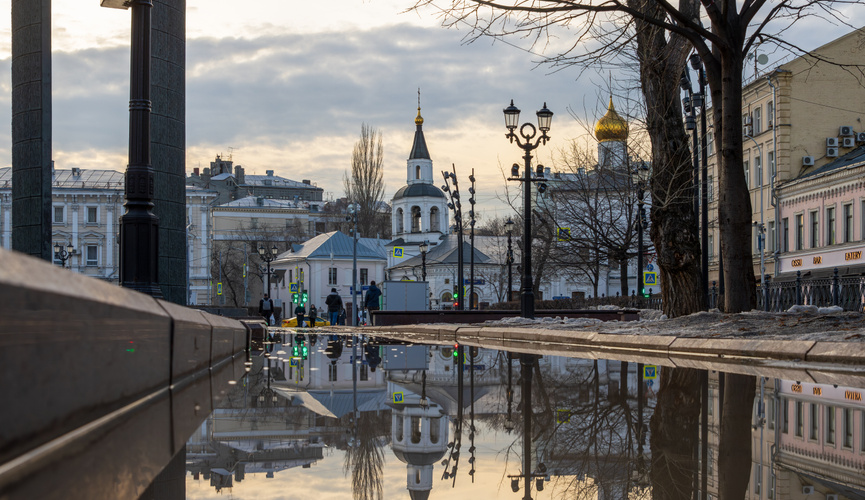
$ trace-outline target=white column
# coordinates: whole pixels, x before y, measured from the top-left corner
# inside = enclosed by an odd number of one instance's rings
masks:
[[[11,204],[5,204],[2,206],[3,218],[3,224],[2,247],[7,249],[11,249]],[[52,213],[52,221],[53,219],[53,211]]]
[[[77,203],[73,202],[69,207],[68,214],[69,212],[69,217],[72,223],[72,243],[78,254],[78,259],[77,263],[71,259],[69,263],[70,268],[78,270],[82,265],[83,259],[86,258],[85,249],[80,245],[78,230],[79,223],[78,216],[78,209],[79,207]]]
[[[200,231],[199,229],[198,242],[200,249],[201,259],[198,266],[203,270],[200,274],[204,275],[208,274],[209,264],[208,246],[207,244],[209,231],[208,220],[208,216],[209,212],[205,206],[202,206],[201,212]]]
[[[110,276],[114,271],[114,262],[113,260],[115,244],[113,225],[113,207],[107,204],[106,209],[106,239],[105,237],[106,245],[104,254],[105,260],[105,275]]]

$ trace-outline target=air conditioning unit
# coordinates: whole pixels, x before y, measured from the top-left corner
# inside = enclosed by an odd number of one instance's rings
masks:
[[[838,495],[836,494],[827,494],[826,496],[826,500],[838,500]]]
[[[747,137],[751,137],[752,135],[752,127],[749,125],[745,125],[743,128],[743,136]]]
[[[752,123],[752,118],[750,115],[746,115],[744,116],[743,117],[743,125],[751,125]]]
[[[802,162],[803,166],[813,166],[814,164],[814,157],[812,156],[803,156],[802,158]]]
[[[841,126],[839,130],[839,135],[842,136],[850,136],[854,135],[853,128],[854,127],[848,126]]]
[[[828,137],[830,138],[826,138],[826,146],[829,147],[838,147],[838,138],[834,137]]]
[[[834,158],[838,156],[838,148],[836,147],[827,147],[826,152],[826,156],[830,158]]]
[[[865,132],[861,132],[857,134],[856,135],[856,141],[861,143],[864,142],[865,142]]]
[[[841,142],[841,146],[845,148],[851,148],[855,147],[855,138],[851,136],[852,137],[843,137]]]
[[[806,495],[809,495],[814,493],[814,487],[809,485],[802,487],[802,493]]]

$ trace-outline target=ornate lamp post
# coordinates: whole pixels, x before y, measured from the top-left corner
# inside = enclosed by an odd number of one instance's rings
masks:
[[[507,235],[507,258],[506,256],[508,273],[508,284],[506,301],[510,303],[512,296],[512,267],[514,260],[514,256],[512,248],[512,234],[515,226],[514,222],[510,217],[504,225]]]
[[[545,144],[551,138],[546,134],[550,129],[553,112],[547,109],[545,102],[543,108],[536,112],[538,123],[537,129],[532,123],[527,122],[520,126],[519,136],[514,132],[518,125],[520,110],[514,105],[512,100],[510,105],[503,110],[505,117],[505,123],[508,130],[506,136],[512,144],[516,140],[517,145],[524,150],[524,178],[519,178],[519,166],[514,164],[509,180],[523,182],[524,202],[523,216],[524,224],[521,287],[521,317],[534,319],[534,298],[532,278],[531,247],[532,240],[531,231],[531,182],[544,182],[543,173],[543,167],[539,166],[537,173],[533,179],[531,167],[532,150],[536,149],[541,143]],[[542,183],[540,187],[545,189],[546,185]],[[538,129],[542,133],[537,136]]]
[[[53,246],[55,257],[56,259],[61,261],[61,267],[66,267],[66,261],[71,258],[71,257],[74,252],[74,248],[70,241],[65,247],[61,246],[59,243],[55,243],[54,248]]]
[[[151,162],[150,118],[152,106],[150,97],[151,77],[151,33],[153,0],[100,0],[103,7],[126,9],[132,7],[132,25],[128,164],[125,179],[126,212],[120,219],[120,257],[119,268],[121,285],[155,297],[163,297],[158,282],[158,242],[159,218],[152,212],[154,193],[154,172]]]
[[[268,250],[263,246],[258,247],[258,253],[261,259],[266,263],[267,267],[266,274],[267,272],[267,286],[266,293],[269,297],[270,293],[271,283],[271,268],[270,263],[275,260],[278,253],[278,249],[275,243],[268,253]]]
[[[632,179],[637,189],[637,201],[638,205],[637,224],[638,243],[637,270],[637,292],[642,298],[644,295],[643,270],[643,257],[644,253],[643,242],[643,231],[644,233],[643,223],[645,211],[644,206],[644,197],[649,175],[649,167],[644,163],[640,163],[638,167],[632,172]]]
[[[701,177],[701,243],[702,251],[701,262],[702,280],[701,284],[706,298],[707,310],[708,306],[709,283],[708,276],[709,270],[708,247],[708,168],[706,98],[706,74],[701,59],[698,54],[694,53],[689,58],[691,66],[698,74],[700,93],[695,95],[692,104],[700,109],[700,136],[701,140],[700,145],[702,166]]]
[[[422,259],[422,281],[426,281],[426,255],[429,248],[429,244],[428,240],[426,240],[418,246],[421,253]]]

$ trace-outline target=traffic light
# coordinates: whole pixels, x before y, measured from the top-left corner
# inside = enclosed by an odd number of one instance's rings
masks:
[[[291,302],[293,303],[297,303],[298,301],[299,294],[297,293],[292,293],[291,296]]]
[[[292,357],[296,358],[299,357],[300,357],[300,347],[299,345],[296,345],[292,346]]]
[[[459,306],[460,294],[460,290],[458,285],[454,285],[453,288],[453,304],[454,308],[458,308]]]
[[[308,295],[307,291],[303,291],[301,295],[301,304],[303,304],[305,305],[308,300]]]
[[[645,287],[644,287],[641,292],[641,295],[645,298],[650,298],[650,294],[647,291]]]
[[[304,360],[308,358],[308,346],[305,344],[304,343],[301,347],[301,356]]]

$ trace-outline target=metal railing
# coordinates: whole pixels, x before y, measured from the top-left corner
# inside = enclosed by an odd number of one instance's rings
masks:
[[[778,312],[785,311],[796,305],[813,305],[819,307],[841,306],[845,311],[865,312],[865,276],[859,277],[838,277],[838,268],[834,268],[833,277],[825,278],[805,279],[801,278],[801,271],[797,272],[795,280],[789,281],[772,281],[769,275],[764,276],[763,284],[757,285],[757,309],[770,312]],[[716,308],[719,295],[716,282],[713,282],[709,295],[709,308]]]

